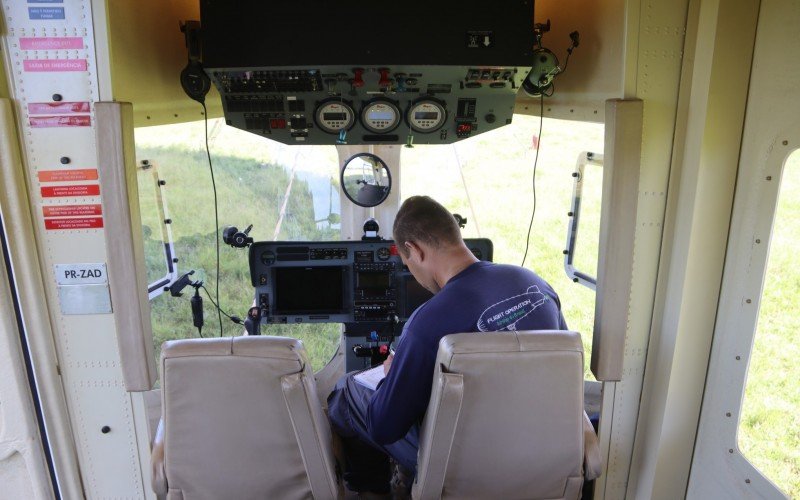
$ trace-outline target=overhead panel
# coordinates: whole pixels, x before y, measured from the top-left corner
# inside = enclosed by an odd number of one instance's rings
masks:
[[[201,0],[202,63],[220,94],[227,124],[288,144],[447,144],[511,123],[516,95],[530,68],[534,42],[532,0],[508,1],[501,10],[489,3],[465,9],[463,2],[448,0],[434,2],[410,1],[400,8],[388,3],[371,4],[367,11],[357,0],[303,4],[288,0],[268,2],[253,0],[231,3]]]

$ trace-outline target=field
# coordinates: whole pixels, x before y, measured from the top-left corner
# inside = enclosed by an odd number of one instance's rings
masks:
[[[800,273],[791,262],[794,243],[800,241],[800,160],[795,154],[792,178],[786,177],[778,230],[772,245],[773,253],[748,384],[739,441],[744,454],[791,496],[800,496],[800,374],[796,367],[800,346],[797,309],[800,298]],[[294,146],[290,148],[222,125],[219,120],[211,121],[210,141],[219,201],[220,225],[253,226],[254,239],[324,240],[337,238],[339,205],[337,156],[333,147]],[[496,262],[521,264],[533,202],[531,191],[539,118],[518,116],[513,124],[452,146],[419,146],[402,150],[401,198],[426,193],[468,219],[464,237],[489,237],[494,243]],[[544,119],[536,178],[537,202],[526,266],[536,271],[558,291],[569,328],[582,332],[587,355],[587,373],[594,313],[594,292],[566,278],[563,251],[565,245],[576,160],[582,151],[603,153],[603,125]],[[137,129],[137,158],[152,160],[168,183],[167,197],[181,273],[193,268],[213,296],[215,264],[213,197],[203,141],[203,123],[177,126]],[[224,246],[220,249],[220,304],[227,313],[243,316],[253,299],[247,268],[247,252]],[[582,270],[593,276],[596,262],[601,174],[595,167],[584,176],[583,212],[576,261]],[[165,339],[198,336],[191,323],[188,288],[181,299],[163,295],[153,301],[153,324],[157,347]],[[266,333],[302,338],[316,370],[327,362],[339,341],[339,325],[303,325],[269,329]],[[159,218],[154,210],[149,172],[140,177],[148,263],[153,278],[163,274],[163,256]],[[206,296],[204,336],[220,335],[217,317]],[[238,335],[243,328],[225,319],[223,335]],[[281,208],[285,198],[288,203],[281,218]]]

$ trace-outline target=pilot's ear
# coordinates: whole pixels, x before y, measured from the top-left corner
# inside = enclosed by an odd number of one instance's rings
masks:
[[[424,258],[424,254],[420,246],[416,242],[410,241],[406,241],[405,244],[406,250],[408,251],[409,257],[413,257],[416,260],[420,261]]]

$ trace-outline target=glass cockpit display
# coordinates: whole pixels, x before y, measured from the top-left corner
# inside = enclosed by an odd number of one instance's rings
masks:
[[[377,324],[405,322],[414,311],[433,295],[420,285],[403,264],[393,241],[338,241],[334,242],[257,242],[250,247],[250,272],[257,306],[261,309],[261,322],[267,324],[312,323]],[[466,244],[479,259],[492,261],[493,243],[487,239],[466,239]]]

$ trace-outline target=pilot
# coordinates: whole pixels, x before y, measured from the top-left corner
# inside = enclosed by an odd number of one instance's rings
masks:
[[[418,308],[406,323],[393,355],[384,362],[385,377],[374,391],[358,383],[351,372],[342,378],[328,398],[330,420],[334,431],[342,440],[345,465],[344,477],[350,491],[389,494],[391,475],[389,456],[398,466],[403,485],[392,480],[394,492],[407,492],[416,472],[419,427],[428,406],[439,340],[445,335],[464,332],[567,329],[556,292],[541,278],[526,268],[479,261],[465,245],[454,217],[439,203],[427,196],[415,196],[406,200],[398,211],[393,228],[393,236],[403,262],[420,284],[435,295]]]

